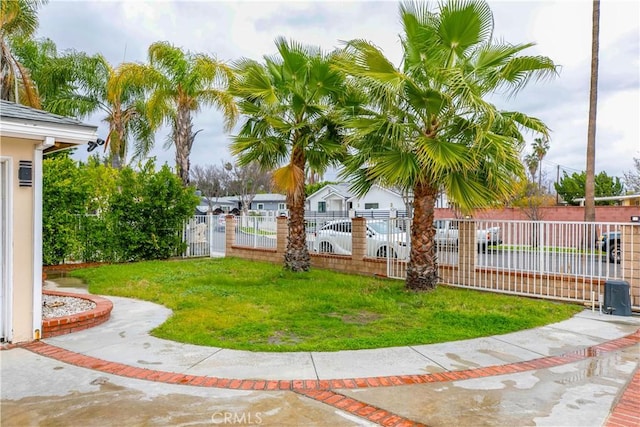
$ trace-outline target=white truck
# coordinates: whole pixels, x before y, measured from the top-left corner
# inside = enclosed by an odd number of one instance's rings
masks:
[[[436,220],[434,224],[436,231],[435,236],[435,240],[438,246],[448,248],[457,248],[458,244],[458,228],[459,222],[454,220]],[[476,243],[479,251],[486,252],[489,246],[494,246],[502,243],[501,231],[500,227],[491,227],[487,229],[480,229],[476,231]]]

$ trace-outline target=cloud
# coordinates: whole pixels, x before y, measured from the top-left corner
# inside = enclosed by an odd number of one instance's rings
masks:
[[[401,49],[399,41],[400,25],[397,1],[155,1],[147,0],[115,1],[52,1],[41,8],[39,35],[51,38],[60,49],[71,48],[91,54],[101,52],[114,66],[123,61],[146,61],[148,45],[163,39],[190,51],[206,53],[226,61],[247,57],[258,60],[275,52],[274,39],[279,36],[330,50],[341,45],[340,41],[358,38],[367,39],[379,46],[396,65],[400,65]],[[490,1],[495,21],[495,37],[510,43],[536,43],[529,52],[550,57],[562,67],[560,75],[551,81],[532,84],[514,98],[492,97],[502,109],[518,110],[543,119],[553,131],[550,150],[544,163],[548,174],[554,176],[556,164],[578,170],[585,169],[591,45],[591,1],[513,1]],[[640,157],[638,113],[640,86],[640,1],[601,0],[599,107],[596,155],[596,168],[617,176],[633,167],[632,157]],[[221,113],[211,109],[200,112],[194,119],[194,129],[204,129],[196,138],[191,159],[191,164],[216,164],[221,159],[231,159],[228,149],[230,138],[223,131]],[[165,135],[159,135],[155,154],[160,162],[174,163],[174,151],[162,149]],[[87,119],[92,123],[99,123],[100,116]]]

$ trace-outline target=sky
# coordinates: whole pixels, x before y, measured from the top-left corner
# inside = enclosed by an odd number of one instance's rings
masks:
[[[40,23],[37,37],[48,37],[55,42],[59,50],[72,49],[90,54],[101,53],[114,67],[123,62],[146,62],[148,45],[158,41],[165,41],[194,53],[205,53],[229,63],[243,57],[258,60],[275,53],[274,40],[280,36],[327,50],[341,47],[341,41],[360,38],[374,42],[398,66],[401,60],[399,3],[394,1],[257,1],[115,0],[87,1],[51,0],[39,12]],[[543,172],[548,182],[555,182],[558,172],[571,174],[585,170],[590,76],[592,14],[591,0],[529,1],[489,1],[495,20],[494,37],[510,43],[536,43],[526,53],[547,56],[560,66],[559,75],[551,80],[531,84],[515,97],[496,96],[491,99],[500,109],[521,111],[541,119],[551,128],[550,149],[543,163]],[[601,0],[599,81],[596,146],[596,171],[622,177],[623,173],[633,169],[633,157],[640,158],[640,2],[633,0]],[[194,131],[202,129],[195,141],[191,155],[191,165],[216,165],[233,159],[229,152],[230,135],[224,132],[221,113],[213,109],[203,109],[194,117]],[[161,129],[156,136],[156,147],[151,154],[159,164],[175,165],[173,148],[163,149],[167,129]],[[99,127],[98,134],[106,139],[107,128],[99,114],[83,120]],[[86,150],[80,148],[75,155],[78,159],[86,159]],[[536,135],[528,135],[527,153]],[[335,173],[329,172],[324,179],[335,179]]]

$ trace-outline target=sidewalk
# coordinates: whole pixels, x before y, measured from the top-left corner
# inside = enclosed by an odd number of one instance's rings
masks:
[[[0,353],[2,388],[2,425],[41,425],[50,420],[52,407],[59,415],[55,425],[190,425],[198,423],[272,425],[469,425],[537,425],[602,426],[635,375],[637,383],[628,389],[633,393],[640,384],[637,368],[640,357],[640,318],[603,315],[585,311],[566,321],[531,330],[478,339],[439,344],[341,352],[258,353],[176,343],[151,337],[147,332],[167,319],[171,311],[152,303],[109,296],[115,305],[110,320],[101,326]],[[640,425],[640,409],[622,412],[623,425]],[[68,424],[60,421],[71,414]]]

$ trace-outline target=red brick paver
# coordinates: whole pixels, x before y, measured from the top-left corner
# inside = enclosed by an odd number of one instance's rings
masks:
[[[623,393],[614,407],[605,425],[607,427],[636,427],[640,426],[640,368],[636,368],[635,374],[627,386],[626,390]]]

